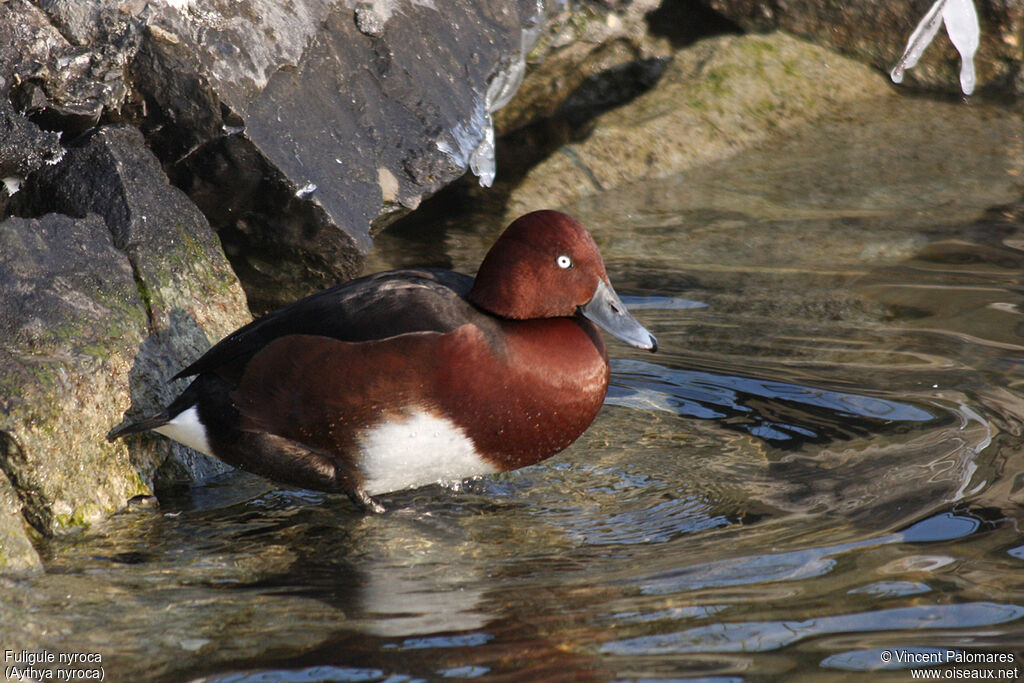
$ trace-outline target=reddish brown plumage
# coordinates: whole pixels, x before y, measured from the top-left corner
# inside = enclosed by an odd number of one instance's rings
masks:
[[[595,242],[587,230],[575,219],[556,211],[538,211],[523,216],[512,223],[485,256],[468,297],[470,301],[497,315],[518,320],[572,316],[578,307],[587,303],[593,295],[599,279],[607,280],[604,265]],[[573,262],[571,268],[560,268],[557,261],[560,256],[569,256]]]
[[[509,470],[538,462],[565,448],[587,428],[601,407],[609,378],[604,344],[591,322],[567,318],[554,321],[503,321],[497,343],[471,323],[448,333],[415,333],[372,342],[350,343],[319,336],[293,335],[276,340],[252,359],[237,390],[230,395],[240,414],[239,429],[274,433],[337,457],[339,466],[352,469],[359,430],[418,410],[444,416],[464,430],[481,454],[500,469]]]

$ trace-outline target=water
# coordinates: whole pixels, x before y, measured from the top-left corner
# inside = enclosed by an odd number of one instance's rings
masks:
[[[662,344],[656,355],[612,344],[612,386],[605,410],[578,443],[546,464],[448,489],[435,487],[390,496],[385,516],[359,516],[345,499],[277,487],[255,477],[236,475],[138,506],[78,536],[45,544],[46,575],[0,581],[0,642],[5,649],[100,654],[107,680],[196,681],[625,680],[910,679],[910,668],[985,670],[1024,665],[1024,537],[1019,529],[1023,496],[1024,225],[1020,214],[991,208],[1020,198],[1024,157],[1020,112],[992,106],[902,100],[845,114],[718,166],[592,198],[572,208],[594,230],[616,287]],[[493,215],[438,221],[434,242],[396,232],[381,237],[378,268],[416,261],[472,270],[497,231]],[[945,662],[983,654],[1011,657],[1004,665]]]

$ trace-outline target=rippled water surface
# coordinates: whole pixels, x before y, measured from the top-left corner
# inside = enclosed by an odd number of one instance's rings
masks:
[[[611,344],[613,383],[604,412],[578,443],[546,464],[448,489],[436,487],[386,497],[389,513],[362,517],[343,499],[280,488],[248,475],[232,476],[126,512],[79,536],[47,544],[45,576],[3,580],[2,647],[101,653],[108,680],[202,681],[617,680],[911,679],[907,656],[939,663],[951,652],[1009,654],[1013,664],[931,664],[936,671],[1024,667],[1024,491],[1024,370],[1024,228],[1020,210],[996,209],[1024,195],[1021,111],[906,99],[849,112],[723,164],[589,199],[572,209],[596,234],[615,286],[662,344],[656,355]],[[424,262],[472,270],[500,227],[496,219],[472,215],[455,226],[439,221],[430,240],[399,230],[381,237],[376,267]]]

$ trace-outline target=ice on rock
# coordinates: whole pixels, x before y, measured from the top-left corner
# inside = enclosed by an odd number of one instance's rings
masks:
[[[940,23],[944,23],[950,39],[961,58],[961,67],[960,80],[963,93],[970,96],[975,88],[975,75],[973,59],[979,45],[980,31],[977,14],[972,0],[937,0],[932,6],[910,36],[904,53],[891,72],[892,81],[901,84],[905,70],[912,68],[916,65],[925,50],[937,34]]]
[[[520,49],[513,59],[495,72],[490,80],[482,101],[478,103],[469,121],[456,127],[450,131],[455,144],[445,141],[439,141],[436,147],[463,166],[468,165],[471,171],[476,175],[481,186],[490,188],[496,176],[495,135],[492,115],[509,103],[523,81],[527,67],[525,58],[539,40],[544,24],[546,3],[542,0],[536,0],[533,15],[527,18],[522,31]],[[565,3],[554,3],[559,8]]]

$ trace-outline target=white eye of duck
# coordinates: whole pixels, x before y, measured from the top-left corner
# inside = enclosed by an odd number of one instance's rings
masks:
[[[567,269],[573,266],[572,260],[569,256],[565,255],[561,255],[557,257],[556,262],[559,267],[563,269]]]

